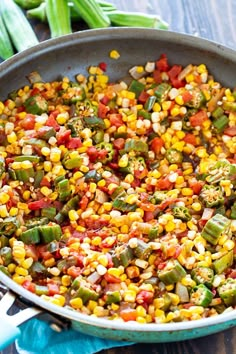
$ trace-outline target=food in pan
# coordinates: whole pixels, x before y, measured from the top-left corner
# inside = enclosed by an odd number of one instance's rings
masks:
[[[234,310],[236,303],[235,243],[236,225],[236,91],[217,82],[204,64],[190,64],[185,67],[168,61],[164,53],[157,60],[130,68],[130,81],[110,82],[105,61],[89,68],[87,77],[79,73],[73,82],[68,77],[52,82],[45,82],[36,71],[29,76],[30,84],[10,93],[5,101],[0,103],[0,162],[1,180],[0,203],[0,269],[23,287],[48,301],[89,315],[121,321],[136,321],[140,323],[161,323],[196,320]]]

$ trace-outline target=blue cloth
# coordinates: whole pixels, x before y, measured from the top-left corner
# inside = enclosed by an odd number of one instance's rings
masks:
[[[20,326],[21,332],[21,336],[16,342],[16,348],[20,354],[71,354],[75,353],[84,354],[93,354],[105,349],[124,346],[134,344],[130,342],[125,342],[103,339],[84,334],[71,329],[58,332],[51,329],[48,323],[45,322],[38,319],[32,319]]]

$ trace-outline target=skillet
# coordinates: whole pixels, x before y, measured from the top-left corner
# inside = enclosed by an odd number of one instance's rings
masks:
[[[148,61],[154,61],[164,52],[172,63],[184,65],[204,63],[217,80],[227,87],[233,87],[236,81],[235,69],[236,61],[236,52],[213,42],[188,35],[166,31],[136,28],[107,28],[109,29],[89,30],[45,41],[36,46],[14,56],[0,65],[0,99],[4,100],[9,92],[24,85],[28,84],[27,76],[33,71],[38,71],[43,78],[49,81],[58,79],[65,75],[72,79],[78,73],[87,74],[87,68],[91,65],[96,65],[100,62],[107,62],[107,73],[111,80],[126,79],[128,75],[128,71],[132,66],[144,64]],[[236,325],[236,310],[214,317],[188,322],[161,324],[151,324],[125,323],[87,316],[67,308],[61,308],[48,302],[29,292],[14,282],[0,271],[0,281],[10,290],[3,298],[0,303],[1,320],[0,349],[7,345],[21,333],[16,326],[27,319],[44,311],[58,316],[69,323],[76,330],[99,337],[117,340],[152,343],[178,341],[200,337],[222,331]],[[4,313],[13,302],[16,296],[22,298],[34,305],[10,317]],[[109,58],[109,52],[115,48],[120,54],[120,58],[116,60]]]

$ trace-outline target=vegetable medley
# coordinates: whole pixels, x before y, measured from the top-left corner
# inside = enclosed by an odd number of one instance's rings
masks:
[[[164,53],[159,59],[130,69],[130,82],[109,82],[106,63],[89,67],[87,77],[78,73],[74,82],[65,77],[58,81],[44,82],[36,71],[30,75],[30,84],[10,93],[5,102],[0,102],[0,166],[1,180],[0,203],[0,270],[27,289],[48,301],[89,315],[123,321],[136,321],[140,323],[188,321],[214,316],[234,309],[236,304],[235,238],[236,234],[236,91],[216,82],[204,64],[182,66],[170,63]],[[113,51],[110,56],[117,59],[120,53]]]

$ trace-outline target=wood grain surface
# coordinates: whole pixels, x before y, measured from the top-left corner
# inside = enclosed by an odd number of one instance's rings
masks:
[[[236,0],[137,0],[109,0],[113,3],[121,10],[136,11],[148,13],[158,13],[169,25],[169,30],[177,32],[185,33],[209,39],[236,50]],[[232,354],[236,353],[236,326],[235,328],[213,335],[197,339],[174,343],[148,344],[139,344],[101,351],[102,354],[119,354],[123,353],[130,354],[142,354],[146,353],[161,354]],[[47,25],[32,21],[36,33],[40,41],[47,39],[51,36]],[[1,352],[1,354],[13,354],[17,353],[14,344]],[[78,22],[73,29],[75,31],[87,28]],[[13,306],[12,312],[16,311]]]

